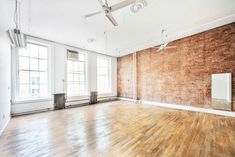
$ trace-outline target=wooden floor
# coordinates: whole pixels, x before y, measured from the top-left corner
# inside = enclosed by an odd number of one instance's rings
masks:
[[[140,105],[123,101],[115,101],[115,102],[83,107],[43,113],[17,117],[12,119],[6,130],[0,138],[0,156],[3,157],[34,157],[38,156],[57,157],[68,157],[72,156],[79,157],[235,157],[235,119],[229,117],[217,116],[208,114],[174,110],[160,108],[148,105]]]

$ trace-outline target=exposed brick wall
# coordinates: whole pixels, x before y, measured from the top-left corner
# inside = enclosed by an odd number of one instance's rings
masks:
[[[132,98],[133,96],[133,55],[131,54],[124,57],[121,57],[117,59],[118,70],[117,73],[117,82],[118,96],[129,98]]]
[[[166,50],[159,52],[152,48],[141,51],[137,53],[137,94],[139,99],[156,101],[161,102],[179,104],[183,104],[201,107],[211,107],[211,74],[216,73],[232,72],[233,76],[233,109],[235,112],[235,23],[230,24],[192,36],[177,40],[171,43],[171,45],[176,45],[178,48]],[[132,75],[132,59],[130,55],[118,58],[118,96],[129,95],[133,92],[129,90],[130,82],[132,81],[120,84],[126,76],[130,79],[129,75]],[[125,67],[123,65],[125,60]],[[128,74],[128,76],[123,75]]]

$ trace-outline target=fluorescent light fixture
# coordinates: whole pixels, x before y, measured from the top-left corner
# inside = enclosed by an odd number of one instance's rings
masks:
[[[18,48],[22,48],[26,47],[26,37],[24,33],[23,33],[18,29],[11,29],[7,31],[8,34],[10,39],[13,46]]]

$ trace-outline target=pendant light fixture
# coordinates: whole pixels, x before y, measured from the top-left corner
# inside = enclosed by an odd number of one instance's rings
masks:
[[[15,6],[14,17],[15,29],[11,29],[7,31],[8,34],[11,41],[12,46],[16,48],[22,48],[26,47],[26,38],[25,34],[21,32],[20,27],[20,4],[19,0],[15,0]]]

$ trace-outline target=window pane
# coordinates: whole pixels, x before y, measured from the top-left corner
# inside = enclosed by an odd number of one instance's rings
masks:
[[[105,67],[98,67],[98,71],[99,75],[108,75],[108,69]]]
[[[38,70],[39,66],[38,68],[39,65],[38,64],[38,59],[30,58],[30,70]]]
[[[79,93],[79,87],[78,83],[74,83],[73,86],[73,90],[74,94],[78,95]]]
[[[68,74],[68,82],[73,82],[73,74]]]
[[[47,49],[49,48],[42,46],[40,46],[39,49],[39,58],[46,59],[47,59]]]
[[[106,76],[101,75],[100,77],[99,75],[98,83],[101,84],[99,83],[103,84],[107,84],[103,82],[108,82],[108,77]]]
[[[81,61],[85,61],[85,55],[80,53],[79,54],[79,60]]]
[[[31,43],[28,43],[26,49],[23,49],[19,50],[19,79],[19,90],[18,92],[20,97],[26,98],[29,97],[37,97],[44,96],[48,95],[48,59],[47,61],[48,55],[48,47],[43,46]]]
[[[110,71],[110,59],[108,58],[97,58],[97,83],[98,93],[107,93],[111,92],[111,88]]]
[[[78,82],[79,80],[79,74],[73,74],[73,81]]]
[[[67,91],[68,95],[74,95],[73,92],[73,85],[68,83],[68,90],[67,88],[68,92]]]
[[[48,94],[47,84],[40,84],[40,96],[47,96]]]
[[[73,82],[73,74],[68,74],[68,82]]]
[[[48,80],[47,76],[47,72],[40,72],[40,84],[47,84]]]
[[[19,54],[20,56],[24,56],[29,57],[29,51],[25,48],[21,49],[19,49]]]
[[[37,73],[34,72],[30,73],[30,80],[31,78],[30,83],[30,92],[31,96],[39,96],[39,80],[38,73]]]
[[[27,57],[19,57],[19,69],[28,70],[29,68],[29,58]]]
[[[38,45],[30,44],[29,50],[30,52],[30,57],[38,58]]]
[[[108,88],[109,90],[109,80],[108,76],[99,76],[98,83],[98,88],[101,93],[104,92],[109,92]]]
[[[103,67],[109,68],[108,63],[109,65],[109,60],[107,60],[103,62]]]
[[[68,59],[67,64],[67,78],[68,82],[67,91],[68,96],[78,96],[83,95],[87,94],[86,93],[85,73],[85,64],[86,66],[85,58],[85,54],[80,54],[79,52],[79,56],[77,60],[74,60]]]
[[[31,91],[31,96],[35,97],[38,96],[39,96],[39,88],[38,87],[36,88],[31,88],[30,93]]]
[[[78,61],[73,61],[73,70],[74,72],[78,72]]]
[[[29,71],[20,71],[19,74],[19,83],[22,84],[29,84]]]
[[[79,81],[81,82],[85,82],[85,75],[84,74],[80,74],[79,77]]]
[[[39,73],[37,72],[30,72],[30,83],[33,87],[35,85],[36,87],[39,83]]]
[[[47,60],[39,60],[39,71],[47,71]]]
[[[20,84],[19,87],[19,93],[20,97],[29,97],[29,84]]]
[[[85,90],[84,83],[80,84],[79,85],[79,90],[83,93]]]
[[[73,61],[69,60],[67,62],[67,70],[68,72],[72,72],[73,70]]]
[[[98,62],[98,67],[105,67],[105,60],[103,59],[99,59]]]
[[[84,62],[78,62],[78,71],[80,72],[84,72]]]

